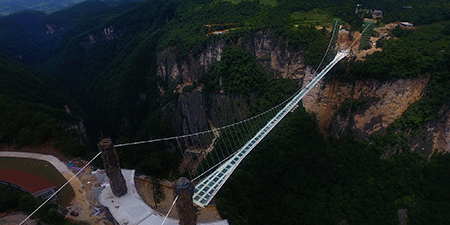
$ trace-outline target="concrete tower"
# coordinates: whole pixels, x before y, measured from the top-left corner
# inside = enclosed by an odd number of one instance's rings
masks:
[[[195,187],[186,177],[180,177],[175,183],[175,194],[179,196],[176,205],[180,221],[179,224],[182,225],[195,225],[197,220],[197,215],[193,203],[193,195]]]
[[[99,149],[102,153],[102,157],[106,174],[108,176],[113,194],[118,197],[125,195],[127,193],[127,189],[126,182],[121,171],[118,158],[117,153],[113,146],[111,139],[107,138],[101,141],[98,145]]]

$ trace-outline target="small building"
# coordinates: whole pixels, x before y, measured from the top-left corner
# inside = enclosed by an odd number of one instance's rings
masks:
[[[387,38],[388,36],[388,34],[386,33],[379,33],[378,37],[381,38]]]
[[[51,196],[55,191],[56,186],[49,181],[43,178],[36,175],[21,171],[12,169],[0,168],[0,183],[19,189],[32,195],[36,198],[41,197],[45,199]]]
[[[383,16],[383,11],[382,10],[378,10],[374,9],[372,12],[372,17],[374,18],[378,18]]]
[[[400,22],[400,26],[403,28],[412,28],[414,25],[412,23],[406,22]]]

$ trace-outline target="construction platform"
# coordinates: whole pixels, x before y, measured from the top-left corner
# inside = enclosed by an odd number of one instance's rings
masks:
[[[128,192],[124,195],[120,197],[113,195],[108,179],[101,185],[105,188],[101,192],[98,199],[100,204],[108,208],[113,217],[119,224],[126,225],[161,225],[165,216],[156,211],[150,207],[142,200],[137,191],[134,183],[135,171],[133,170],[122,169],[122,173],[126,181]],[[229,225],[228,220],[222,220],[218,221],[205,223],[197,223],[200,225]],[[179,221],[172,218],[167,218],[163,225],[178,225]]]

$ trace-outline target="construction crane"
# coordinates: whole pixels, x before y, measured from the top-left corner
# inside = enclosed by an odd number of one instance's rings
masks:
[[[211,26],[218,26],[233,25],[237,25],[240,23],[230,23],[216,24],[212,24],[208,23],[208,24],[201,26],[204,27],[208,27],[208,34],[212,33],[211,32]]]

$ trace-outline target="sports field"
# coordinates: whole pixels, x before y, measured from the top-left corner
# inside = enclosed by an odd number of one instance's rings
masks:
[[[67,181],[51,163],[41,160],[25,158],[4,157],[0,157],[0,168],[5,168],[17,170],[25,172],[39,176],[49,181],[55,185],[57,190]],[[66,206],[75,195],[74,191],[70,185],[68,185],[60,191],[57,195],[58,199],[57,202],[59,205]]]

